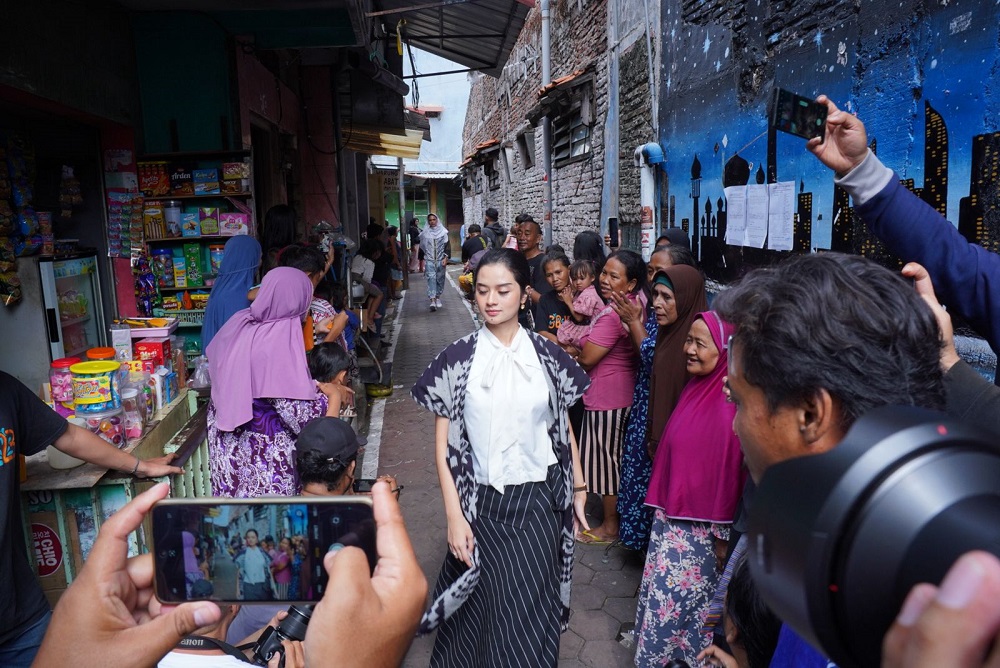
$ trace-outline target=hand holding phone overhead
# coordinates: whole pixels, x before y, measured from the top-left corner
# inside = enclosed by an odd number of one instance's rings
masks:
[[[822,142],[825,135],[825,130],[828,111],[827,106],[781,88],[774,88],[769,110],[769,121],[771,126],[778,130],[810,140],[816,137]]]

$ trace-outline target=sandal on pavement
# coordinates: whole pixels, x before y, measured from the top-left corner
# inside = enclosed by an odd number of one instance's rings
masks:
[[[604,546],[611,545],[613,541],[600,538],[589,530],[584,530],[577,535],[576,541],[583,544]]]

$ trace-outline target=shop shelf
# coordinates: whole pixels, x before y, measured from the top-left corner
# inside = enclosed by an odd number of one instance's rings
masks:
[[[90,320],[91,316],[89,314],[84,316],[79,317],[65,320],[60,320],[60,324],[63,328],[83,323]]]
[[[197,286],[173,287],[166,287],[160,286],[159,289],[162,292],[181,292],[189,290],[209,290],[214,286],[206,285],[195,285]]]
[[[93,346],[87,345],[81,348],[64,352],[64,357],[77,357],[82,355]]]
[[[252,192],[245,192],[233,193],[219,193],[195,195],[161,195],[144,198],[147,201],[183,200],[214,199],[229,197],[242,198],[247,198],[252,197]]]
[[[150,154],[139,156],[138,162],[200,159],[219,159],[232,156],[247,156],[251,155],[251,149],[226,149],[224,150],[196,151],[184,152],[174,152]]]
[[[213,240],[229,240],[233,235],[199,235],[201,236],[196,236],[157,238],[147,239],[146,242],[148,244],[166,242],[187,242],[196,241],[200,239]]]

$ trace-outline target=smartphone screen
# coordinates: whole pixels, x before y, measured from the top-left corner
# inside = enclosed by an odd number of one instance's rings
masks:
[[[620,244],[619,233],[619,222],[617,217],[609,217],[608,222],[608,232],[610,239],[609,246],[612,248],[618,248]]]
[[[825,136],[825,126],[827,114],[827,107],[814,101],[786,90],[778,88],[774,90],[771,109],[771,125],[781,131],[807,139]]]
[[[326,589],[327,575],[322,563],[326,552],[348,546],[360,547],[366,553],[372,571],[376,564],[375,527],[370,498],[341,495],[337,497],[297,497],[254,499],[170,499],[159,502],[151,511],[156,597],[164,603],[180,603],[192,600],[209,600],[225,603],[273,602],[310,603],[320,601]]]
[[[377,481],[377,479],[356,479],[353,484],[353,491],[356,493],[371,493],[374,485]]]

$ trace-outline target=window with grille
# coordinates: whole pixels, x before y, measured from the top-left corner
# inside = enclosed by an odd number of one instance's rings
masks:
[[[552,157],[554,166],[558,167],[587,157],[591,151],[591,128],[590,97],[589,92],[581,91],[582,95],[577,96],[559,115],[552,119],[553,151]]]
[[[500,184],[500,171],[498,168],[498,156],[495,156],[484,164],[484,170],[488,183],[488,185],[491,190],[499,188]]]
[[[535,134],[533,128],[518,135],[516,143],[522,166],[525,170],[529,169],[534,165],[535,159]]]

